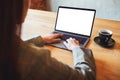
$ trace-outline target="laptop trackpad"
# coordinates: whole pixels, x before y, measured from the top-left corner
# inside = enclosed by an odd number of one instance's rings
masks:
[[[50,45],[60,48],[67,49],[67,48],[64,44],[63,42],[65,41],[63,39],[61,42],[57,43],[53,43]]]

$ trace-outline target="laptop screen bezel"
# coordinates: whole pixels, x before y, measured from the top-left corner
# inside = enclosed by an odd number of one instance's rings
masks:
[[[92,34],[93,27],[95,18],[96,10],[94,9],[83,8],[73,7],[60,6],[59,5],[57,12],[57,14],[55,24],[54,30],[58,32],[70,33],[70,34],[82,36],[89,37],[90,38]],[[94,11],[94,14],[92,23],[90,32],[90,36],[86,35],[80,34],[69,32],[64,31],[60,30],[57,30],[56,27],[59,13],[59,9],[61,8],[74,9],[81,10]]]

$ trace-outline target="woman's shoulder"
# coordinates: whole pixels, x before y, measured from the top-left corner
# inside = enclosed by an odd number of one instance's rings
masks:
[[[20,46],[18,49],[19,56],[20,55],[28,56],[33,55],[37,57],[37,56],[41,57],[39,56],[43,57],[44,55],[44,57],[46,56],[50,56],[50,51],[49,50],[44,48],[45,47],[39,47],[31,43],[28,43],[22,42],[21,41]]]
[[[36,69],[37,67],[39,71],[40,69],[40,67],[45,67],[48,63],[50,59],[50,51],[46,49],[38,47],[35,46],[35,45],[22,42],[21,43],[21,44],[19,48],[18,49],[17,58],[18,70],[20,74],[20,76],[22,79],[20,80],[22,80],[29,74],[34,74],[30,71],[34,71],[34,66],[36,66]]]

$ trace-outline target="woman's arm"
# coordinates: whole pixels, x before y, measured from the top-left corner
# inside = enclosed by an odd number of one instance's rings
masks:
[[[39,36],[26,41],[25,42],[29,43],[33,43],[34,45],[39,46],[39,47],[45,45],[43,44],[48,44],[61,41],[60,36],[61,38],[62,34],[50,34],[50,35],[43,37]]]
[[[74,68],[76,69],[81,73],[82,73],[83,80],[96,80],[96,68],[94,58],[91,50],[89,49],[77,47],[74,47],[72,50],[73,54],[74,64]]]
[[[72,50],[74,62],[74,68],[78,70],[81,74],[82,78],[83,79],[87,80],[87,79],[91,80],[95,80],[96,78],[96,68],[94,58],[91,50],[89,49],[84,48],[80,48],[79,42],[75,39],[74,38],[70,38],[68,39],[64,42],[64,43],[68,49]]]
[[[34,46],[39,46],[40,47],[44,46],[45,42],[46,43],[41,36],[40,36],[33,38],[29,40],[25,41],[25,43],[30,43],[36,45]]]

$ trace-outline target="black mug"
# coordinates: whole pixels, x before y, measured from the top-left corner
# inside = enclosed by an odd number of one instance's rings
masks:
[[[107,44],[111,38],[112,34],[112,31],[108,30],[100,30],[99,35],[100,43],[105,44]]]

